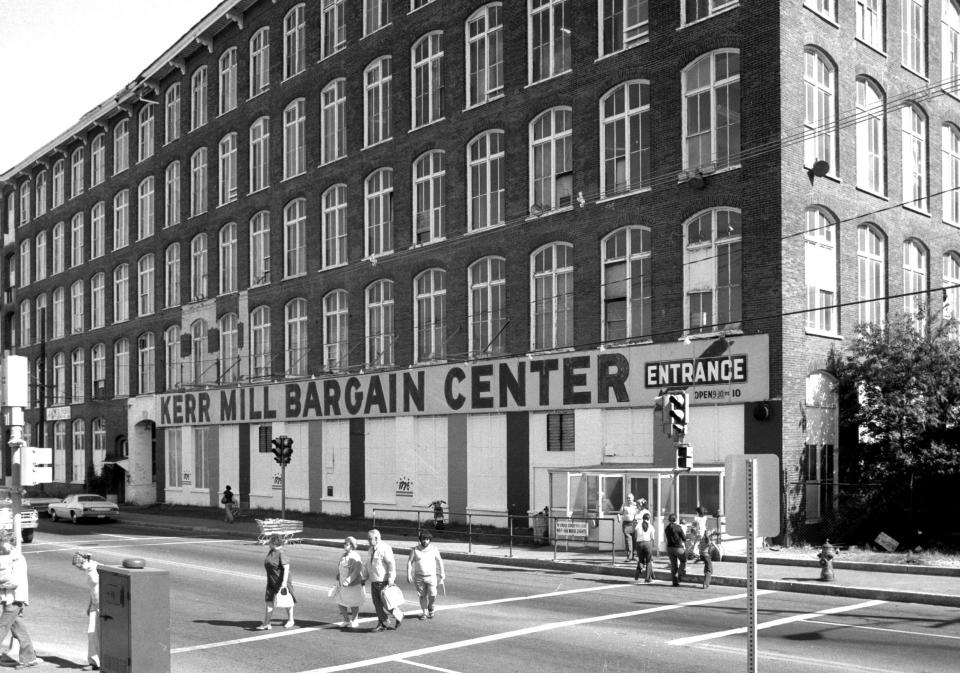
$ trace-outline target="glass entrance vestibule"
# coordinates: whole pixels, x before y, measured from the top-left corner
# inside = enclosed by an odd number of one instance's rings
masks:
[[[627,493],[632,493],[636,500],[645,499],[656,533],[655,549],[664,550],[662,531],[670,513],[677,513],[678,519],[690,523],[695,515],[697,507],[702,507],[708,518],[708,528],[723,533],[723,520],[722,515],[724,468],[707,466],[680,472],[667,468],[653,468],[604,466],[550,471],[551,494],[550,511],[552,517],[581,517],[596,520],[598,525],[590,527],[590,541],[596,543],[599,550],[609,550],[611,543],[617,549],[624,549],[623,533],[619,525],[599,525],[600,519],[612,519],[615,523]],[[609,540],[610,530],[614,530],[614,540]]]

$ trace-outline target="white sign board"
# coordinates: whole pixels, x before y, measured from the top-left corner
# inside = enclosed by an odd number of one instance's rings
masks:
[[[567,519],[557,519],[555,523],[555,534],[557,538],[586,538],[588,534],[588,521],[575,521]]]
[[[58,407],[50,407],[45,410],[46,417],[46,421],[71,420],[71,406],[60,406]]]
[[[37,447],[22,447],[20,456],[21,466],[21,485],[28,486],[53,482],[53,448]]]
[[[746,536],[747,460],[756,459],[757,491],[754,496],[756,502],[757,520],[755,524],[755,535],[759,537],[775,537],[781,533],[780,464],[778,456],[772,454],[728,455],[725,462],[724,501],[724,513],[726,521],[726,533],[736,536]]]

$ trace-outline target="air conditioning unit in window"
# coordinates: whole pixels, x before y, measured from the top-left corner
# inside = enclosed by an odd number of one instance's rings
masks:
[[[105,381],[101,380],[93,381],[93,399],[106,399],[106,394]]]

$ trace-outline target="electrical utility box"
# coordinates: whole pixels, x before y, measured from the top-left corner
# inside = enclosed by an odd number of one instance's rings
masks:
[[[144,568],[141,559],[124,560],[125,567],[99,565],[98,569],[100,578],[100,613],[101,669],[104,673],[170,673],[170,608],[169,575],[167,571]]]

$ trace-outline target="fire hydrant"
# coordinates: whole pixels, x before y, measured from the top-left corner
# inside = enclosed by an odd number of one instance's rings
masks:
[[[838,551],[830,543],[827,539],[822,547],[818,557],[821,568],[820,581],[834,581],[833,563],[833,559],[838,555]]]

